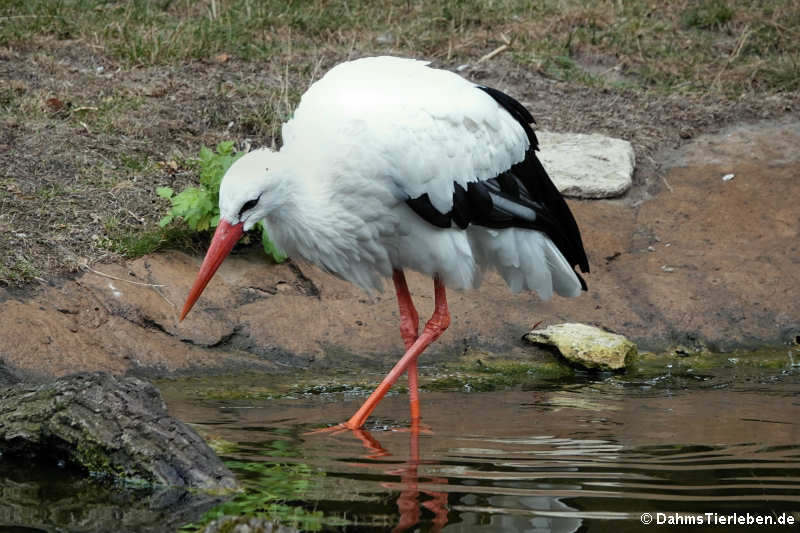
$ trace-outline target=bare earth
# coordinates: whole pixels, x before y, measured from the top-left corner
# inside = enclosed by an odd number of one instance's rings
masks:
[[[229,139],[269,146],[277,134],[264,102],[283,98],[287,103],[315,77],[343,58],[331,58],[313,72],[293,72],[283,65],[226,60],[121,70],[80,42],[46,42],[47,52],[0,50],[3,105],[18,112],[0,114],[0,273],[6,287],[0,289],[0,361],[29,375],[56,375],[91,369],[158,374],[275,368],[393,360],[401,349],[392,294],[371,297],[304,264],[273,265],[253,249],[246,249],[226,263],[191,316],[179,326],[176,316],[203,253],[163,252],[126,262],[108,243],[121,234],[152,229],[167,207],[153,190],[165,184],[179,190],[195,178],[182,162],[201,147]],[[607,201],[569,201],[581,226],[592,269],[588,292],[577,299],[540,302],[532,294],[511,295],[493,275],[478,292],[451,293],[452,326],[428,360],[455,357],[469,347],[522,357],[543,357],[518,340],[534,322],[590,322],[627,335],[649,349],[691,348],[716,350],[786,344],[800,337],[800,206],[800,154],[800,104],[796,93],[761,98],[681,97],[572,86],[523,71],[500,56],[463,75],[513,94],[529,107],[543,130],[603,133],[632,141],[638,157],[633,189],[623,198]],[[409,280],[423,316],[430,312],[432,292],[429,281],[415,275]]]

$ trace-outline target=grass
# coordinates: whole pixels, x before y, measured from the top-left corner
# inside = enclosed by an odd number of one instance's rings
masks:
[[[688,8],[683,12],[682,21],[684,25],[689,28],[695,28],[705,30],[711,30],[721,28],[733,18],[734,10],[722,0],[713,0],[699,4]]]
[[[101,245],[106,248],[127,258],[137,258],[163,248],[194,249],[200,249],[204,246],[199,244],[200,239],[195,232],[184,227],[160,228],[149,230],[124,230],[115,225],[107,223],[106,237],[102,240]]]
[[[41,274],[33,265],[30,260],[22,256],[18,255],[15,257],[3,258],[0,262],[0,279],[7,280],[7,284],[12,285],[18,285],[32,281]]]
[[[431,58],[449,63],[468,62],[506,42],[512,59],[552,77],[589,85],[606,84],[667,91],[718,91],[731,95],[755,91],[776,92],[800,89],[800,4],[789,0],[765,2],[726,0],[659,2],[648,0],[583,2],[579,0],[545,0],[537,3],[520,0],[442,0],[431,2],[412,0],[354,0],[335,2],[320,0],[218,0],[210,1],[170,0],[118,2],[103,0],[6,0],[0,8],[0,46],[26,46],[40,38],[79,39],[127,66],[166,64],[230,54],[245,60],[271,60],[278,57],[300,60],[311,51],[389,53]],[[268,110],[265,117],[252,117],[257,130],[273,119]],[[302,67],[313,74],[315,65],[307,61]]]

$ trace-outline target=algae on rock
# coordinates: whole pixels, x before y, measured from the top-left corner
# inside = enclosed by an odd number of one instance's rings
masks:
[[[614,371],[624,369],[637,354],[637,349],[635,344],[623,336],[605,331],[597,327],[578,323],[563,323],[532,331],[525,335],[525,339],[535,344],[555,347],[561,355],[571,363],[579,365],[592,370]]]

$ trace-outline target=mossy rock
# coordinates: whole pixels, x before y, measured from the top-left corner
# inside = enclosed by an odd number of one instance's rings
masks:
[[[99,372],[69,376],[41,385],[16,385],[0,390],[0,452],[5,460],[37,461],[46,464],[64,463],[94,476],[130,483],[195,488],[214,491],[224,491],[236,488],[235,477],[194,430],[169,415],[159,392],[150,384],[140,379],[119,377]]]
[[[637,354],[637,348],[635,344],[623,336],[605,331],[597,327],[578,323],[563,323],[532,331],[525,336],[526,340],[538,345],[543,345],[555,348],[561,355],[571,363],[591,370],[612,371],[622,370],[633,361]]]

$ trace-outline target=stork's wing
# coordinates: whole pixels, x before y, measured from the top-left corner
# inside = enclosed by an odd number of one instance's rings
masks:
[[[432,204],[428,194],[408,199],[407,204],[420,216],[433,225],[444,228],[455,225],[462,229],[472,224],[498,229],[516,227],[531,229],[543,232],[554,242],[571,266],[579,266],[582,272],[589,273],[589,267],[578,226],[569,208],[536,156],[535,151],[538,147],[538,141],[530,125],[534,120],[530,113],[518,102],[504,93],[493,88],[478,86],[506,110],[523,128],[530,142],[524,159],[493,178],[468,182],[466,189],[458,183],[454,183],[452,209],[443,213]],[[579,276],[582,287],[586,289],[585,281]]]
[[[466,228],[470,223],[495,228],[518,227],[540,230],[553,241],[570,264],[588,273],[588,264],[577,226],[571,212],[534,154],[538,143],[530,125],[534,119],[520,103],[500,91],[475,85],[452,72],[430,68],[423,62],[393,57],[376,57],[347,62],[336,66],[304,94],[292,120],[283,126],[284,153],[293,153],[304,169],[303,178],[309,181],[335,179],[338,194],[352,194],[353,198],[374,199],[379,188],[400,202],[406,202],[417,214],[435,226]]]

